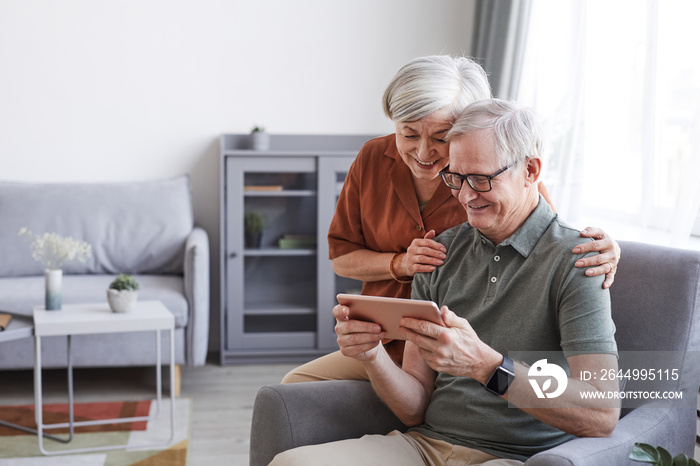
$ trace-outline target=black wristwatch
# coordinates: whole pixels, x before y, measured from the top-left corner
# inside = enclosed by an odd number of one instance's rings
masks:
[[[514,361],[504,355],[503,362],[494,371],[484,386],[486,390],[500,396],[504,395],[508,389],[514,378]]]

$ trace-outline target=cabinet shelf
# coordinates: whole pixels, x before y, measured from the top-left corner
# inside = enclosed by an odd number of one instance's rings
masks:
[[[294,306],[290,305],[287,303],[255,303],[247,306],[244,310],[244,314],[252,316],[253,315],[264,316],[273,315],[302,315],[315,314],[316,310],[314,307]]]
[[[307,256],[316,255],[316,249],[292,249],[270,248],[263,248],[261,249],[245,249],[244,254],[249,257],[264,257],[287,256]]]
[[[257,190],[251,191],[244,191],[244,195],[247,197],[311,197],[316,196],[317,192],[313,190],[286,190],[282,190],[258,191]]]

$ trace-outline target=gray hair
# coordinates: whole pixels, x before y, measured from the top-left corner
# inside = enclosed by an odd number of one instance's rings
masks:
[[[495,139],[496,150],[500,163],[504,165],[523,161],[526,157],[533,158],[541,158],[543,154],[544,140],[543,132],[537,117],[533,111],[514,102],[496,99],[490,99],[474,103],[468,106],[456,120],[452,128],[446,136],[446,140],[450,141],[458,136],[483,130],[490,130],[491,134]]]
[[[473,102],[491,98],[491,91],[486,74],[481,66],[469,58],[444,55],[434,55],[414,59],[400,69],[386,89],[383,96],[383,106],[385,114],[395,122],[417,121],[441,109],[447,109],[455,119],[467,106]]]

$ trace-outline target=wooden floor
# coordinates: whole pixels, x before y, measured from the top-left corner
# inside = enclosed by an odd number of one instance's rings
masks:
[[[220,366],[214,362],[202,367],[182,367],[182,396],[192,399],[192,417],[188,465],[195,466],[227,465],[242,466],[248,465],[249,436],[253,402],[258,389],[265,384],[278,383],[284,374],[296,365],[258,365]],[[152,397],[155,390],[155,377],[153,368],[121,368],[117,369],[75,369],[74,381],[76,402],[141,400]],[[32,371],[1,371],[0,376],[0,404],[33,404],[33,380]],[[44,370],[44,399],[46,403],[66,402],[66,383],[65,370]],[[700,449],[696,446],[695,458],[700,459]],[[169,380],[165,371],[164,380]]]
[[[227,465],[242,466],[248,465],[250,428],[253,402],[258,389],[265,384],[278,383],[286,372],[296,365],[259,365],[221,366],[213,363],[202,367],[182,367],[182,387],[181,396],[192,399],[192,416],[188,460],[188,465],[197,466]],[[155,371],[151,368],[121,368],[117,369],[76,369],[74,373],[75,402],[143,400],[153,397],[155,392]],[[0,404],[33,404],[33,371],[0,371]],[[65,370],[45,370],[43,377],[45,403],[66,403],[66,381]],[[167,371],[164,371],[164,380],[168,380]]]
[[[249,449],[249,440],[253,403],[257,392],[264,384],[279,383],[283,376],[297,364],[281,365],[206,366],[199,368],[183,368],[182,379],[182,395],[193,400],[193,419],[192,423],[190,465],[248,465]]]

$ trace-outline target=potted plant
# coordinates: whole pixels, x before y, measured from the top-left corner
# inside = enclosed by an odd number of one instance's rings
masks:
[[[256,125],[251,129],[251,141],[252,149],[258,151],[262,151],[269,150],[270,146],[270,135],[265,132],[265,127]]]
[[[244,217],[244,232],[245,248],[259,248],[261,244],[262,233],[265,227],[266,221],[264,216],[257,212],[247,212]]]
[[[679,454],[674,457],[665,449],[661,447],[654,447],[651,445],[643,443],[635,443],[629,458],[634,461],[652,464],[658,466],[676,466],[680,465],[687,466],[698,466],[699,463],[693,459],[688,457],[684,454]]]
[[[114,312],[127,312],[132,310],[136,304],[139,286],[136,280],[131,275],[125,274],[120,274],[109,286],[107,293],[107,297],[110,308]]]

